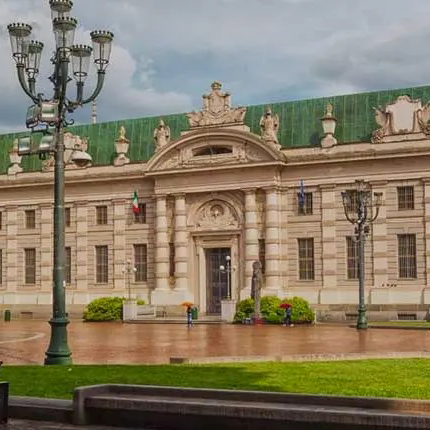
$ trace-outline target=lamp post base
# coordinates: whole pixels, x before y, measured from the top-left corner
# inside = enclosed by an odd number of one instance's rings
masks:
[[[72,364],[71,353],[67,341],[67,326],[70,321],[66,318],[53,318],[48,322],[51,326],[51,336],[50,343],[48,349],[45,354],[46,355],[44,363],[46,365],[65,365]]]
[[[366,313],[366,309],[359,309],[358,314],[357,326],[355,327],[358,329],[367,329],[368,327],[367,317]]]

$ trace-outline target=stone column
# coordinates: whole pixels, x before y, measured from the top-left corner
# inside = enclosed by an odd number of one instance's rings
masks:
[[[88,252],[93,251],[88,249],[88,202],[79,201],[75,203],[76,213],[76,282],[75,303],[81,304],[85,304],[88,292]]]
[[[250,294],[252,278],[252,263],[258,259],[258,229],[257,216],[256,193],[256,189],[251,189],[249,190],[245,190],[245,285],[246,295],[249,296]],[[244,297],[240,297],[242,300]]]
[[[6,219],[6,242],[7,246],[3,256],[4,261],[3,266],[6,272],[5,281],[7,290],[4,296],[4,304],[13,304],[17,301],[16,292],[18,288],[18,278],[20,274],[23,280],[22,270],[18,271],[18,242],[17,238],[18,228],[18,206],[7,206],[5,211]],[[21,253],[24,253],[23,249]]]
[[[281,240],[280,217],[280,196],[279,191],[276,187],[266,189],[266,203],[265,207],[266,217],[265,240],[266,250],[266,264],[265,281],[266,295],[278,295],[282,287],[280,283],[280,269],[281,249],[280,244]]]
[[[40,205],[40,246],[41,258],[40,260],[41,274],[40,278],[42,291],[52,291],[52,283],[53,251],[53,240],[52,236],[53,224],[53,206],[49,203]]]
[[[379,192],[383,193],[381,206],[380,208],[378,217],[373,224],[372,228],[373,230],[372,235],[373,241],[372,245],[373,261],[374,286],[379,287],[388,282],[387,241],[386,207],[386,181],[382,182],[371,182],[372,193]],[[428,191],[430,197],[430,187]]]
[[[114,271],[113,275],[114,279],[114,289],[117,290],[125,291],[127,287],[125,284],[125,276],[122,269],[126,266],[127,257],[126,246],[126,199],[115,199],[113,202],[113,229],[114,233],[113,240]],[[130,274],[130,284],[132,287],[133,279],[133,274]],[[128,298],[128,290],[125,293]],[[131,261],[133,266],[134,268],[134,261]],[[134,257],[135,256],[131,256],[130,260]]]
[[[189,255],[188,251],[189,245],[186,218],[186,206],[185,195],[180,195],[175,196],[175,242],[175,290],[182,291],[189,291],[189,284],[188,263]]]
[[[157,196],[156,199],[155,245],[155,291],[169,291],[169,245],[167,219],[167,211],[166,196]]]
[[[322,250],[322,283],[324,288],[337,288],[337,267],[336,232],[336,185],[321,185],[321,202]]]

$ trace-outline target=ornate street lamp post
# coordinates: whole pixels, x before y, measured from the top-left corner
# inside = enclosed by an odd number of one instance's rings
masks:
[[[130,281],[131,275],[132,273],[136,273],[137,272],[137,268],[132,265],[130,260],[127,260],[126,268],[125,266],[122,270],[123,272],[126,276],[127,285],[128,293],[128,299],[131,300],[131,279]]]
[[[354,232],[358,246],[358,271],[359,293],[359,301],[358,312],[357,329],[367,329],[367,320],[365,300],[365,240],[366,236],[370,231],[370,225],[375,221],[379,214],[379,211],[382,200],[382,193],[373,193],[373,198],[368,184],[361,180],[356,180],[356,189],[353,193],[347,192],[342,192],[342,201],[345,215],[348,221],[355,226]],[[373,214],[373,208],[375,209]]]
[[[221,273],[225,273],[227,276],[227,300],[230,300],[231,298],[231,292],[230,281],[232,268],[231,267],[231,258],[228,254],[226,257],[226,266],[222,265],[219,267]]]
[[[38,154],[41,158],[53,153],[55,162],[54,178],[53,291],[53,315],[49,322],[51,326],[51,337],[44,364],[71,364],[71,355],[67,340],[67,328],[68,320],[65,307],[65,240],[64,191],[64,127],[74,123],[66,121],[66,113],[73,113],[75,109],[96,99],[103,86],[106,69],[109,63],[113,33],[106,31],[92,31],[91,36],[93,47],[73,44],[77,21],[69,15],[74,4],[69,0],[50,0],[50,4],[56,48],[51,61],[54,70],[49,79],[53,85],[53,96],[47,99],[43,94],[37,93],[35,88],[43,47],[43,43],[29,40],[32,29],[28,24],[15,23],[8,26],[13,55],[16,65],[19,82],[23,90],[34,104],[28,109],[26,124],[34,132],[42,133],[43,137],[37,149],[33,147],[31,137],[20,139],[18,146],[19,155]],[[91,54],[93,54],[98,76],[96,88],[90,98],[84,98],[83,90],[89,67]],[[92,160],[89,156],[81,151],[75,151],[72,156],[72,161],[83,166]],[[67,97],[67,86],[72,80],[69,76],[70,62],[72,66],[71,74],[76,82],[76,99],[72,100]]]

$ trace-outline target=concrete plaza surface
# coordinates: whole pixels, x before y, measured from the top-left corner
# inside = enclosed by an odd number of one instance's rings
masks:
[[[2,426],[0,423],[0,430],[79,430],[77,429],[84,430],[133,430],[129,428],[126,429],[118,427],[102,426],[75,426],[68,424],[66,424],[51,422],[29,421],[25,420],[10,420],[8,424]]]
[[[366,331],[360,331],[344,326],[331,326],[327,325],[284,327],[280,326],[206,325],[197,325],[188,330],[185,325],[169,324],[138,324],[134,325],[118,323],[87,323],[72,321],[69,326],[69,343],[75,364],[125,364],[168,363],[171,357],[185,357],[193,359],[240,357],[252,359],[260,357],[289,356],[293,355],[392,354],[419,353],[430,356],[430,331],[370,329]],[[50,328],[46,321],[31,321],[0,322],[0,359],[6,364],[42,364],[49,340]]]

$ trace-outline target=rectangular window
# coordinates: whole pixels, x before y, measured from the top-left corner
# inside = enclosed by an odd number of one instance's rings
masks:
[[[66,227],[70,227],[71,225],[71,209],[69,208],[65,208],[65,223]]]
[[[303,239],[298,239],[298,246],[299,268],[299,280],[314,280],[314,238],[305,238]]]
[[[25,213],[25,224],[27,229],[34,229],[35,227],[35,210],[26,210]]]
[[[36,249],[34,248],[26,248],[25,250],[24,248],[25,258],[25,284],[35,284],[36,282]]]
[[[107,206],[97,206],[96,209],[96,219],[97,225],[104,225],[108,224],[108,215]]]
[[[409,210],[414,209],[414,187],[412,186],[404,186],[400,187],[397,187],[398,205],[398,210]]]
[[[2,283],[3,274],[3,256],[2,249],[0,249],[0,286],[3,282]]]
[[[266,265],[266,248],[265,239],[260,239],[258,240],[259,250],[259,257],[258,257],[261,264],[262,273],[264,274],[265,273]]]
[[[96,254],[96,284],[104,284],[108,283],[108,246],[103,245],[103,246],[95,246]]]
[[[313,194],[310,192],[305,192],[303,196],[303,201],[302,198],[299,192],[298,195],[298,214],[301,215],[312,215],[313,213]]]
[[[347,190],[346,192],[348,197],[347,200],[346,204],[346,208],[347,212],[356,212],[358,207],[358,194],[357,190]]]
[[[146,204],[142,203],[140,203],[138,204],[139,212],[134,214],[134,221],[135,223],[144,224],[146,223]]]
[[[349,236],[346,238],[347,256],[347,279],[358,279],[358,251],[359,249],[358,242],[354,236]]]
[[[147,282],[147,244],[139,244],[134,246],[134,263],[136,269],[135,276],[135,282]]]
[[[170,277],[174,277],[175,273],[175,244],[172,242],[170,242],[169,245],[169,275]]]
[[[67,285],[70,285],[71,283],[71,247],[66,247],[65,250],[65,280]]]
[[[417,272],[416,249],[416,236],[413,234],[402,234],[398,236],[398,256],[399,278],[417,278]]]
[[[3,225],[2,221],[2,217],[3,219],[2,214],[4,213],[0,212],[0,230],[2,230],[2,223]]]

